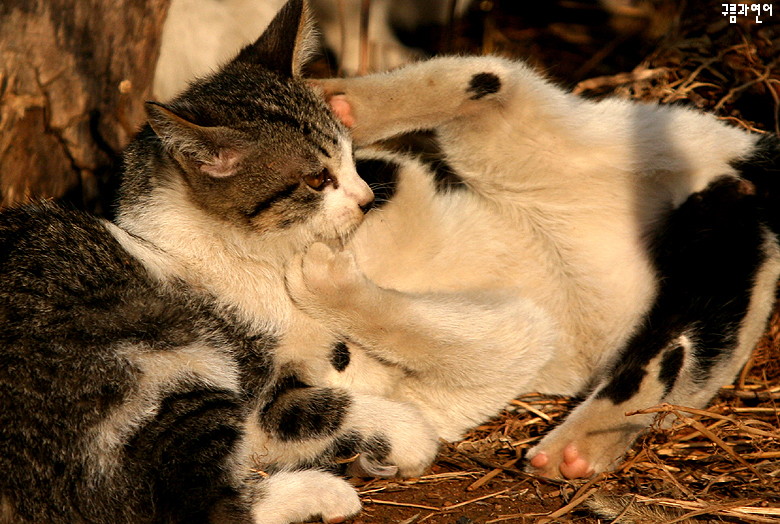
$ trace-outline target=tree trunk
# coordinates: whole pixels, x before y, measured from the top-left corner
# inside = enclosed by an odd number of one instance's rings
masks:
[[[82,207],[105,212],[99,200],[103,185],[118,154],[145,119],[143,101],[149,97],[153,73],[158,54],[160,35],[169,0],[1,0],[0,5],[0,208],[40,198],[64,198]]]

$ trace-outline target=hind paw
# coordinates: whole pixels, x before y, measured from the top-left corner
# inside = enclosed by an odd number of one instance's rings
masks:
[[[552,451],[545,451],[541,450],[535,453],[529,460],[529,468],[530,472],[542,476],[554,478],[559,477],[570,479],[589,477],[595,473],[595,470],[585,456],[581,455],[575,443],[569,443],[559,452],[558,456],[551,455]]]

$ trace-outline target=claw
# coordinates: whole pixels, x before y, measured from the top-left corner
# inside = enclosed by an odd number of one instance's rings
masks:
[[[347,466],[346,472],[348,476],[359,477],[368,477],[391,478],[397,475],[399,468],[393,465],[387,465],[376,463],[361,453],[356,459]]]

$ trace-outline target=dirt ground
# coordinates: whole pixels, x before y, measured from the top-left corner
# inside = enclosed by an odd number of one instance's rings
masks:
[[[443,445],[440,457],[429,473],[417,479],[399,480],[354,479],[363,499],[364,511],[351,524],[396,523],[425,523],[485,524],[501,522],[780,522],[780,317],[776,314],[762,343],[736,385],[725,388],[707,411],[669,406],[654,407],[663,417],[674,422],[671,429],[656,429],[639,439],[619,471],[586,481],[557,482],[524,474],[522,456],[542,435],[561,420],[570,407],[569,400],[530,395],[514,402],[501,417],[474,430],[461,442]],[[662,0],[631,2],[568,1],[526,2],[487,0],[475,3],[462,20],[456,20],[447,28],[426,28],[413,43],[432,52],[497,53],[528,60],[561,83],[588,97],[618,96],[647,101],[692,105],[717,114],[720,118],[757,132],[780,132],[780,65],[779,13],[764,16],[760,24],[752,17],[740,16],[731,24],[719,2],[674,2]],[[611,508],[601,518],[590,508],[598,501]]]

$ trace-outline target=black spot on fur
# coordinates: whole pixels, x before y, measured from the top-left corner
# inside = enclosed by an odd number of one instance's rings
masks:
[[[436,132],[432,130],[408,133],[383,142],[383,146],[395,151],[415,157],[429,168],[434,178],[435,187],[439,191],[449,191],[467,189],[467,184],[463,179],[451,166],[447,161],[438,139]]]
[[[472,76],[467,92],[473,93],[470,99],[477,100],[482,98],[488,95],[497,93],[501,88],[501,81],[499,77],[492,73],[480,73]]]
[[[758,140],[754,149],[748,157],[732,163],[733,167],[739,171],[741,176],[752,183],[755,187],[758,202],[768,224],[775,233],[780,233],[780,137],[773,134],[765,134]]]
[[[437,160],[433,160],[428,164],[434,175],[434,180],[437,190],[441,192],[465,189],[468,187],[465,182],[456,171],[454,171],[447,161],[443,159]]]
[[[662,359],[659,374],[659,380],[664,386],[665,394],[668,394],[672,389],[678,377],[684,361],[685,351],[682,346],[677,346],[665,354]]]
[[[326,388],[305,387],[291,389],[276,398],[274,402],[264,410],[260,419],[262,426],[284,441],[299,440],[332,435],[341,425],[351,401],[348,395],[344,392],[336,389]]]
[[[316,458],[305,461],[296,465],[296,467],[309,469],[314,468],[325,470],[338,474],[345,474],[349,464],[346,459],[354,458],[359,452],[373,462],[381,464],[385,462],[391,451],[391,446],[387,437],[377,433],[364,435],[356,431],[347,431],[333,440],[329,446],[320,454]],[[267,471],[274,471],[274,466],[270,465]]]
[[[418,140],[418,149],[410,151],[431,170],[437,191],[441,192],[466,189],[467,185],[463,179],[452,167],[447,160],[435,131],[433,131]]]
[[[637,365],[630,365],[622,366],[618,365],[616,369],[611,374],[609,382],[597,394],[597,398],[607,398],[615,404],[620,404],[630,399],[639,391],[639,387],[647,372],[642,368],[646,361],[642,361]]]
[[[275,384],[273,398],[275,399],[287,392],[294,389],[301,389],[311,387],[310,385],[302,382],[296,375],[292,374],[281,379]]]
[[[384,435],[378,434],[373,434],[367,437],[366,437],[361,447],[361,451],[367,455],[371,459],[377,462],[382,462],[390,455],[391,447],[389,440]]]
[[[334,345],[330,359],[331,363],[336,370],[340,372],[344,371],[350,362],[350,351],[345,342],[341,341]]]
[[[353,457],[361,451],[361,445],[363,441],[363,437],[357,432],[353,431],[349,431],[334,440],[328,450],[324,453],[322,458],[329,462],[334,462]]]
[[[358,159],[356,162],[356,169],[359,174],[371,188],[374,193],[374,207],[379,208],[388,202],[394,195],[397,189],[398,173],[399,166],[396,163],[385,160],[377,159]]]
[[[660,225],[652,247],[653,258],[660,281],[659,294],[643,326],[627,343],[610,375],[610,380],[596,395],[600,398],[607,398],[618,404],[630,398],[637,392],[647,364],[684,332],[694,343],[693,356],[698,380],[706,381],[713,365],[734,349],[738,326],[747,313],[755,276],[763,261],[763,227],[755,195],[745,193],[742,181],[728,176],[712,182],[704,191],[692,195]],[[678,357],[669,356],[665,364],[669,373]]]
[[[381,462],[387,458],[392,450],[389,441],[385,436],[378,434],[373,434],[365,436],[353,431],[349,432],[335,440],[333,444],[326,454],[332,460],[352,457],[357,453],[365,453],[372,461]]]

